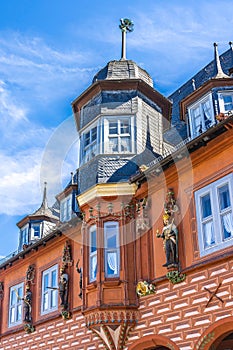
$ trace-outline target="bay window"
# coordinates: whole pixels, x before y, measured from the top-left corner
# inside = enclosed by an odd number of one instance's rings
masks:
[[[105,277],[118,277],[119,275],[119,267],[120,269],[119,262],[120,257],[119,242],[119,223],[114,221],[104,222],[104,249],[105,271]]]
[[[119,222],[115,221],[108,221],[103,223],[103,229],[94,225],[90,226],[88,233],[88,245],[89,255],[88,259],[89,263],[89,283],[96,281],[97,277],[97,271],[100,267],[103,269],[105,278],[110,278],[119,277],[120,265],[120,256],[119,233]],[[97,254],[98,250],[98,241],[103,242],[103,246],[101,246],[100,254]],[[98,261],[100,255],[103,259],[103,264]],[[99,234],[101,237],[97,238]]]
[[[233,217],[232,206],[233,200],[232,196],[233,190],[233,180],[232,173],[216,181],[197,191],[196,191],[195,195],[197,219],[198,237],[201,256],[211,253],[223,248],[233,245]]]
[[[133,151],[133,125],[131,117],[109,117],[104,119],[104,153],[132,153]]]
[[[95,156],[97,155],[97,126],[95,126],[83,133],[82,142],[83,140],[83,161],[86,162],[90,160]]]
[[[96,225],[92,225],[89,231],[89,243],[90,241],[89,248],[89,278],[90,282],[92,282],[96,280],[97,268],[97,238]]]
[[[81,165],[89,161],[97,155],[100,154],[126,154],[135,152],[135,145],[134,116],[102,116],[97,123],[93,124],[81,132],[81,138],[80,157]]]

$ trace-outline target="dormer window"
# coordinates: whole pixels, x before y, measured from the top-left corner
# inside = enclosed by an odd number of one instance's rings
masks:
[[[60,204],[60,218],[61,222],[65,222],[71,220],[72,214],[72,195],[69,195],[69,196],[62,200]]]
[[[40,222],[36,222],[38,223],[32,223],[31,226],[31,240],[35,240],[40,238],[40,234],[41,226]]]
[[[233,91],[226,91],[219,93],[219,101],[220,113],[226,113],[230,111],[233,111]]]
[[[209,128],[215,123],[214,112],[213,107],[212,96],[213,95],[209,94],[194,104],[189,107],[188,108],[189,121],[191,137],[196,137],[207,130]]]
[[[29,242],[29,228],[28,224],[26,225],[20,229],[19,244],[19,250],[22,250],[23,246],[28,244]]]

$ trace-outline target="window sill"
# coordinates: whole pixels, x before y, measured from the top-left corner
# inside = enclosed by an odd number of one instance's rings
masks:
[[[113,286],[117,286],[121,284],[121,282],[118,278],[117,280],[115,279],[113,280],[105,280],[103,284],[106,286],[113,287]]]
[[[91,283],[87,285],[86,289],[89,291],[94,290],[97,286],[97,282],[95,281],[93,282],[91,282]]]

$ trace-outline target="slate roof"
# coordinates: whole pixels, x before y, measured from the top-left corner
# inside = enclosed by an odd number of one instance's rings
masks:
[[[182,99],[183,99],[194,91],[193,83],[197,89],[210,79],[216,76],[217,72],[216,64],[215,60],[213,60],[208,64],[196,74],[192,77],[185,83],[170,95],[168,98],[173,103],[171,123],[173,127],[175,127],[176,131],[175,134],[173,129],[171,129],[165,133],[164,137],[166,141],[173,144],[177,144],[177,131],[183,139],[187,138],[187,133],[186,124],[180,120],[180,103]],[[231,47],[230,49],[223,53],[220,57],[221,66],[224,73],[229,74],[229,69],[233,67],[233,52]]]
[[[98,177],[97,182],[114,182],[114,183],[118,182],[127,181],[133,174],[139,170],[139,168],[142,164],[146,165],[160,156],[160,155],[155,152],[150,148],[146,148],[142,153],[135,155],[132,159],[101,158],[99,159],[98,170]]]
[[[134,61],[130,60],[115,60],[107,63],[107,65],[96,74],[93,79],[92,83],[93,83],[99,80],[116,80],[121,79],[119,80],[128,79],[140,79],[142,80],[152,87],[153,87],[153,81],[149,74],[143,69],[137,65]]]

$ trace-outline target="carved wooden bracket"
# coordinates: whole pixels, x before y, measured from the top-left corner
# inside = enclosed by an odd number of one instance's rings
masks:
[[[123,349],[128,336],[130,332],[135,326],[137,322],[138,318],[138,312],[134,310],[116,310],[112,311],[97,311],[87,315],[86,318],[86,324],[89,329],[99,337],[105,346],[109,350],[118,350]]]

